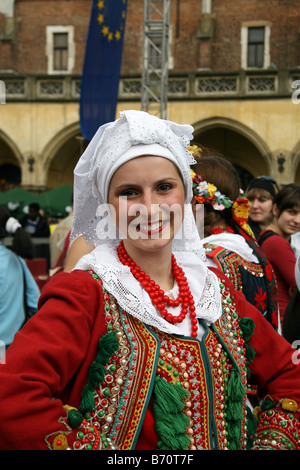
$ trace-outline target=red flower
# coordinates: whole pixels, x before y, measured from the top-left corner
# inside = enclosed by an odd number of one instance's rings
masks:
[[[254,300],[257,302],[255,306],[259,309],[260,308],[263,310],[261,311],[265,311],[266,307],[266,305],[265,301],[267,300],[267,295],[265,291],[264,293],[261,287],[258,287],[258,293],[256,293]]]

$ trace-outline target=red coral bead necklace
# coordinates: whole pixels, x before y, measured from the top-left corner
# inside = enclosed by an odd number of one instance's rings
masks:
[[[150,279],[130,257],[127,253],[122,240],[118,248],[118,255],[122,264],[129,267],[134,277],[139,281],[141,285],[148,294],[153,304],[167,322],[174,324],[182,322],[186,317],[188,312],[188,310],[191,322],[191,337],[197,337],[198,321],[196,317],[194,300],[189,287],[185,274],[182,269],[177,263],[174,254],[171,255],[172,273],[177,283],[179,290],[179,294],[177,299],[170,299],[155,281]],[[178,316],[170,314],[165,307],[177,307],[181,304],[181,312]]]

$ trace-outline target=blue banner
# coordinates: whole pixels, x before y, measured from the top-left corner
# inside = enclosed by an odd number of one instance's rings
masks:
[[[90,141],[100,125],[115,120],[121,65],[127,6],[127,0],[93,0],[89,29],[86,48],[81,86],[80,105],[80,124],[83,138]]]

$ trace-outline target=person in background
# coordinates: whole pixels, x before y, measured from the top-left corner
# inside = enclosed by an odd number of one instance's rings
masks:
[[[57,269],[58,267],[63,269],[69,246],[69,240],[72,226],[73,216],[73,211],[71,211],[68,216],[63,219],[58,223],[53,232],[50,236],[50,240],[49,242],[50,246],[51,262],[51,268]]]
[[[283,324],[282,329],[284,338],[288,341],[298,349],[300,349],[300,256],[298,256],[295,265],[295,275],[296,287],[293,292],[290,299],[284,315]]]
[[[197,162],[192,171],[193,183],[193,198],[192,202],[194,213],[199,203],[204,204],[204,237],[202,241],[209,265],[216,267],[226,274],[233,283],[236,289],[242,291],[249,302],[257,308],[277,331],[278,325],[278,311],[276,281],[271,265],[256,241],[252,231],[248,224],[249,202],[241,193],[239,176],[234,167],[228,160],[219,155],[209,154],[205,152],[204,156],[196,158]]]
[[[256,238],[257,238],[261,230],[262,230],[272,221],[273,217],[272,207],[273,205],[273,198],[280,188],[274,179],[268,176],[259,176],[251,181],[246,190],[246,196],[250,203],[250,209],[248,222]]]
[[[50,230],[47,218],[41,214],[41,210],[38,203],[31,203],[29,206],[29,213],[20,220],[20,222],[26,232],[30,234],[33,237],[39,237],[41,238],[50,236]]]
[[[206,253],[208,265],[219,269],[230,279],[236,290],[243,292],[247,300],[257,308],[275,330],[278,330],[278,313],[276,280],[271,266],[256,241],[248,224],[249,208],[249,201],[241,194],[239,177],[233,165],[226,158],[209,153],[203,151],[204,155],[197,158],[197,162],[192,171],[194,197],[192,203],[195,214],[199,204],[204,204],[204,237],[202,241]],[[257,422],[254,416],[254,410],[259,404],[256,387],[248,386],[247,414],[248,448],[251,448],[255,434]]]
[[[257,238],[261,230],[262,230],[270,223],[273,218],[272,205],[274,196],[280,189],[280,187],[274,179],[268,176],[261,176],[254,179],[248,186],[246,195],[250,203],[249,224],[256,238]],[[291,236],[290,244],[295,254],[296,258],[300,255],[300,230]]]
[[[16,332],[20,330],[26,321],[36,313],[37,309],[38,300],[40,296],[40,291],[23,258],[5,246],[0,242],[0,309],[0,342],[5,345],[5,350],[9,347],[14,339]],[[10,216],[4,208],[0,206],[0,239],[4,236],[9,236],[18,237],[17,247],[24,252],[28,252],[27,248],[24,250],[23,246],[28,247],[27,235],[23,230],[18,220]],[[23,238],[24,244],[22,242]]]
[[[74,240],[70,241],[67,254],[65,259],[64,268],[64,272],[68,272],[72,271],[82,256],[83,256],[93,251],[95,247],[93,244],[87,244],[85,239],[83,236],[79,236]]]
[[[50,229],[48,221],[46,217],[42,215],[40,207],[38,203],[31,203],[29,206],[29,213],[24,217],[20,220],[20,222],[25,231],[32,237],[34,244],[34,258],[42,258],[46,259],[47,265],[47,272],[50,267],[50,250],[48,241],[50,234]],[[39,238],[47,240],[34,240]]]
[[[77,164],[74,173],[74,216],[71,239],[83,236],[88,244],[97,247],[81,259],[70,273],[57,273],[42,291],[38,312],[17,335],[7,354],[5,367],[0,367],[0,449],[73,450],[151,450],[155,451],[235,450],[246,449],[246,390],[248,381],[257,383],[261,398],[254,449],[299,449],[300,365],[292,361],[294,350],[271,326],[220,271],[208,268],[191,208],[192,188],[190,165],[195,160],[186,149],[192,138],[193,127],[163,120],[142,111],[122,111],[119,119],[100,127]]]
[[[278,300],[280,313],[281,324],[292,293],[296,287],[295,274],[295,268],[296,258],[290,244],[292,234],[298,232],[300,228],[300,186],[296,184],[290,184],[285,186],[274,196],[272,212],[273,212],[273,218],[260,233],[258,238],[258,242],[272,265],[274,270],[277,281]]]

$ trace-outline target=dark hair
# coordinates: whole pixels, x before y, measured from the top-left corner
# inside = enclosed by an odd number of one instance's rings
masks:
[[[206,181],[215,185],[221,193],[228,197],[233,201],[239,197],[240,189],[240,180],[237,171],[231,163],[223,157],[216,155],[211,155],[209,156],[204,156],[198,160],[193,169],[198,174]]]
[[[272,177],[266,176],[259,176],[251,181],[248,186],[246,190],[246,193],[247,197],[252,197],[255,193],[256,195],[260,193],[269,198],[272,199],[279,190],[280,189],[277,184],[277,183]]]
[[[38,203],[32,202],[34,203],[30,203],[29,208],[35,210],[37,213],[40,209],[40,205]]]
[[[206,181],[215,185],[220,192],[231,200],[234,201],[240,196],[240,180],[237,172],[233,165],[224,157],[217,155],[205,155],[199,159],[193,168],[194,171],[198,174]],[[218,215],[225,219],[226,223],[230,225],[232,217],[231,207],[222,211],[218,211]]]
[[[292,183],[283,187],[275,196],[272,203],[277,205],[278,211],[278,218],[283,211],[294,208],[296,206],[300,206],[300,185]]]

